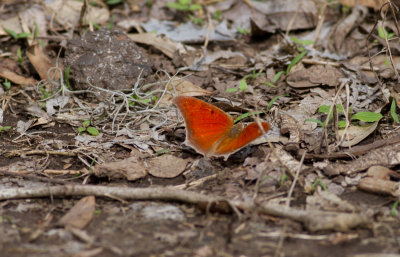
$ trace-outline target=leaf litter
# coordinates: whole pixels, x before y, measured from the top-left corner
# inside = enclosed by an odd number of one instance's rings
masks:
[[[309,256],[316,253],[326,256],[365,253],[365,241],[371,253],[398,253],[398,141],[396,115],[398,100],[398,47],[395,43],[399,35],[396,1],[371,5],[368,1],[360,1],[358,7],[349,2],[301,1],[286,2],[232,1],[201,2],[201,9],[186,11],[196,1],[175,1],[184,11],[167,6],[166,1],[128,1],[114,5],[101,2],[93,3],[55,0],[35,3],[5,1],[0,7],[0,73],[1,91],[0,156],[1,192],[0,229],[8,239],[0,239],[0,253],[16,257],[20,251],[60,256],[66,253],[78,256],[127,256],[200,253],[205,256],[234,255],[258,256],[263,255]],[[233,155],[227,161],[203,158],[184,144],[184,126],[171,102],[175,95],[197,96],[248,122],[260,118],[273,124],[273,128],[258,141]],[[85,123],[100,132],[96,137],[87,130],[79,130]],[[21,205],[24,201],[33,202],[32,208]],[[326,112],[320,112],[321,106],[329,106]],[[20,208],[26,209],[21,219]],[[385,226],[389,233],[379,231]]]

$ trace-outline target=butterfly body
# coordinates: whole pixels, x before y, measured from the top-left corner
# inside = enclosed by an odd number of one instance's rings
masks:
[[[185,96],[179,96],[174,98],[174,103],[180,111],[184,119],[186,126],[186,137],[185,144],[193,148],[198,152],[206,156],[223,156],[227,159],[229,155],[239,150],[264,133],[259,127],[258,124],[254,122],[245,127],[243,124],[236,124],[235,126],[231,116],[215,106],[193,97]],[[263,121],[261,125],[266,132],[271,125]]]

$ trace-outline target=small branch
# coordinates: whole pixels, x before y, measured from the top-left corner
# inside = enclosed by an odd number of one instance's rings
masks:
[[[127,188],[87,185],[66,185],[64,186],[41,187],[31,188],[16,188],[4,189],[0,191],[0,200],[19,199],[38,197],[54,197],[77,196],[84,196],[93,195],[99,197],[103,197],[127,200],[155,200],[176,201],[193,204],[197,204],[200,208],[232,213],[234,209],[262,214],[287,218],[297,221],[302,222],[309,231],[331,230],[340,231],[347,231],[352,228],[367,224],[370,220],[366,214],[313,211],[309,211],[291,208],[285,208],[280,205],[263,204],[259,205],[252,203],[237,201],[233,201],[220,197],[210,196],[195,192],[171,188]]]

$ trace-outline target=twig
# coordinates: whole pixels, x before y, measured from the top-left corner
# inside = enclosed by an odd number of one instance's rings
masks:
[[[182,190],[171,188],[128,188],[86,185],[67,185],[63,186],[40,187],[28,188],[16,188],[2,189],[0,192],[0,200],[19,199],[38,197],[54,197],[77,196],[84,196],[93,195],[99,197],[107,197],[111,195],[117,198],[127,200],[153,200],[176,201],[193,204],[205,207],[212,205],[212,210],[226,210],[226,206],[231,207],[233,206],[239,210],[246,211],[254,211],[260,214],[282,217],[302,222],[307,229],[311,231],[329,230],[342,231],[346,231],[355,227],[367,224],[370,220],[366,214],[329,212],[319,211],[309,211],[291,208],[284,208],[280,205],[263,204],[257,205],[252,202],[233,201],[220,197],[212,196],[190,191]],[[229,209],[232,213],[232,208]]]

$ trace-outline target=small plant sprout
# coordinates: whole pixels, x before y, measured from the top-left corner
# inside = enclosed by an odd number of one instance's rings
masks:
[[[192,4],[192,1],[190,0],[177,0],[179,1],[168,3],[167,2],[167,6],[172,9],[175,9],[181,11],[194,11],[199,10],[202,8],[201,5],[197,4]]]
[[[239,89],[237,88],[227,88],[227,90],[226,91],[230,93],[235,92],[236,92],[240,89],[242,92],[246,91],[248,87],[247,80],[249,78],[253,81],[259,76],[263,74],[265,74],[260,72],[257,73],[255,69],[254,69],[251,74],[248,74],[243,77],[239,82]]]
[[[326,191],[327,189],[326,185],[324,184],[320,178],[318,178],[312,183],[311,188],[312,189],[310,190],[315,191],[316,187],[319,185],[322,187],[323,191]]]
[[[238,27],[237,30],[240,35],[250,35],[251,33],[252,32],[248,29]]]
[[[398,213],[397,208],[398,210],[399,201],[395,201],[391,208],[391,215],[395,217],[398,217]]]
[[[396,108],[396,101],[395,97],[393,97],[391,105],[390,114],[395,123],[399,124],[400,123],[399,120],[398,113],[397,115]]]
[[[357,120],[363,122],[374,122],[378,121],[383,117],[382,114],[373,112],[359,112],[352,115],[348,115],[350,116],[350,120],[354,121]],[[321,105],[317,111],[325,114],[328,114],[331,107],[332,106],[325,105]],[[305,121],[318,123],[321,127],[325,127],[326,123],[316,119],[306,119]],[[344,113],[344,110],[342,105],[339,104],[335,106],[338,114]],[[338,127],[341,128],[345,128],[346,126],[346,121],[343,120],[338,122]],[[329,122],[333,117],[333,112],[331,112],[331,114],[328,120]],[[352,111],[350,107],[349,113]]]
[[[15,39],[17,40],[22,39],[28,38],[32,35],[30,33],[22,32],[21,33],[17,33],[14,31],[3,27],[4,31],[6,32]]]
[[[11,88],[11,82],[6,78],[4,82],[3,83],[4,88],[8,90]]]
[[[11,130],[11,126],[1,126],[0,124],[0,133],[5,132]]]
[[[80,134],[86,131],[89,134],[93,136],[95,136],[99,135],[99,131],[94,127],[90,126],[90,124],[91,124],[89,120],[86,120],[82,122],[82,126],[80,127],[78,127],[78,131]]]
[[[23,59],[22,55],[21,48],[18,48],[17,51],[17,59],[20,65],[22,66],[23,64]]]

